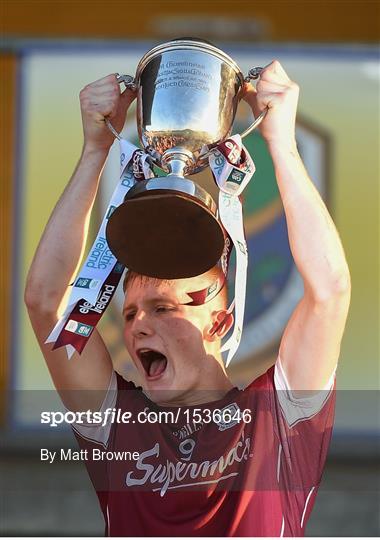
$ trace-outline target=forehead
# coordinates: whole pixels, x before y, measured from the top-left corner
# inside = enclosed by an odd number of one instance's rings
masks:
[[[153,298],[166,298],[179,303],[184,303],[192,299],[185,292],[191,292],[196,286],[196,279],[176,280],[169,281],[137,276],[127,286],[125,296],[124,307],[131,304],[135,304],[147,301]]]

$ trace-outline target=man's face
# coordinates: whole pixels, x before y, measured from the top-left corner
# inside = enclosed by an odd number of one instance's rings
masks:
[[[182,304],[191,300],[185,292],[196,290],[199,284],[194,280],[178,280],[171,282],[143,279],[137,277],[128,285],[123,312],[125,324],[124,331],[124,338],[127,349],[141,377],[143,389],[157,402],[184,398],[194,390],[211,389],[214,372],[219,374],[222,367],[210,352],[219,338],[208,339],[207,333],[219,312],[212,309],[212,303],[199,306],[187,306]]]

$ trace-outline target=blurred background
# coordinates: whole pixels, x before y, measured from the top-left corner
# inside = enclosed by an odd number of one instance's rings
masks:
[[[175,37],[194,36],[209,40],[232,56],[245,75],[254,66],[266,65],[276,57],[301,89],[296,137],[303,159],[336,224],[345,249],[352,280],[352,302],[342,346],[337,378],[338,396],[334,434],[321,489],[307,532],[309,536],[377,536],[379,531],[379,146],[379,3],[375,1],[257,1],[163,2],[2,0],[1,9],[1,111],[0,128],[1,312],[0,432],[1,440],[1,533],[7,535],[103,535],[102,518],[83,464],[67,463],[50,466],[39,461],[40,448],[76,447],[70,430],[41,431],[37,402],[56,399],[41,355],[27,318],[22,299],[26,274],[38,242],[51,211],[73,171],[81,151],[82,137],[78,93],[84,85],[112,72],[134,74],[139,59],[152,46]],[[285,324],[302,294],[302,281],[294,266],[287,239],[286,224],[270,158],[258,131],[245,139],[257,170],[244,196],[245,225],[250,258],[245,324],[241,346],[229,370],[236,385],[244,386],[274,363]],[[112,353],[116,369],[127,378],[137,380],[120,338],[120,294],[102,321],[100,329]],[[94,236],[118,176],[118,146],[113,147],[107,162],[91,227]],[[241,103],[235,122],[234,132],[242,132],[252,120],[248,109]],[[137,141],[133,109],[128,115],[124,132],[129,140]],[[194,179],[215,195],[210,172],[204,171]]]

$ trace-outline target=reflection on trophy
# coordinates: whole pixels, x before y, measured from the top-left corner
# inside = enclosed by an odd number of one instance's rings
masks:
[[[231,134],[233,122],[244,82],[257,77],[261,68],[251,69],[246,79],[237,65],[227,54],[210,44],[189,39],[181,39],[162,44],[148,51],[139,62],[134,80],[129,76],[119,77],[127,86],[137,87],[137,122],[139,138],[145,152],[149,154],[153,164],[167,172],[167,176],[138,181],[129,191],[124,201],[110,217],[106,231],[108,244],[117,258],[129,268],[141,274],[162,278],[172,279],[190,277],[201,274],[217,264],[223,252],[225,240],[224,229],[218,218],[217,206],[209,194],[200,186],[185,176],[199,172],[208,165],[208,156],[212,149]],[[242,135],[250,133],[262,118],[263,113]]]

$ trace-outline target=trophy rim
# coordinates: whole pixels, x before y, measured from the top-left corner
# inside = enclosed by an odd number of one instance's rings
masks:
[[[172,174],[170,174],[164,177],[154,177],[137,182],[129,191],[126,195],[125,200],[129,200],[150,194],[164,192],[168,192],[186,197],[193,200],[198,204],[205,208],[217,218],[218,213],[216,204],[212,196],[201,186],[188,178]]]
[[[208,43],[201,41],[186,40],[172,40],[158,45],[146,52],[137,65],[135,80],[138,84],[140,77],[143,71],[150,61],[158,55],[169,51],[180,50],[193,50],[208,53],[227,63],[235,72],[239,78],[242,85],[244,84],[244,75],[236,62],[226,53],[217,47]]]

